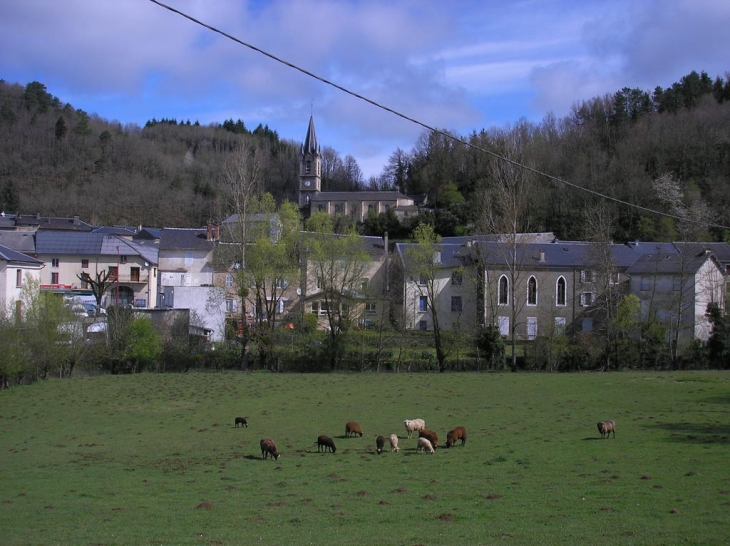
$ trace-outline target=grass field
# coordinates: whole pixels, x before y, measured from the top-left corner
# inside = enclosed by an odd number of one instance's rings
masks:
[[[359,545],[468,544],[727,544],[730,532],[730,372],[631,373],[575,374],[376,374],[286,375],[251,373],[138,374],[48,381],[0,393],[0,541],[3,545],[38,544],[98,545],[127,544],[355,544]],[[416,439],[407,440],[402,420],[422,417],[444,442],[448,429],[465,425],[469,435],[465,447],[439,448],[433,456],[415,452]],[[375,436],[400,435],[401,453],[375,454]],[[259,439],[273,437],[283,455],[277,461],[261,459]],[[595,422],[611,418],[617,420],[617,438],[601,440]],[[335,455],[317,453],[316,439],[321,433],[334,437],[338,449]],[[357,420],[365,430],[362,438],[344,438],[344,423]],[[248,416],[249,428],[234,428],[235,416]]]

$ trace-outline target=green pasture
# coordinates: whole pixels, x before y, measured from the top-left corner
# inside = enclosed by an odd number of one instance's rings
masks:
[[[78,545],[261,544],[435,545],[440,544],[724,544],[730,535],[730,372],[537,374],[281,374],[232,372],[82,377],[47,381],[0,392],[0,542],[4,545],[50,544]],[[403,419],[421,418],[444,440],[449,428],[464,425],[469,435],[465,447],[439,448],[433,456],[415,452],[416,439],[406,439]],[[399,434],[401,453],[375,454],[375,436]],[[277,461],[261,459],[259,439],[273,437],[283,455]],[[611,418],[617,422],[617,438],[601,440],[595,422]],[[338,449],[335,455],[318,453],[314,440],[322,433],[333,437]],[[344,438],[344,424],[353,419],[365,430],[362,438]],[[235,416],[248,416],[249,428],[234,428]]]

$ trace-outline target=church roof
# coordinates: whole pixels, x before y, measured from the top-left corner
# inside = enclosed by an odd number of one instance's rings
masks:
[[[312,116],[310,116],[309,127],[304,142],[302,146],[301,153],[303,155],[309,154],[313,155],[317,155],[320,153],[320,149],[315,132],[314,121]]]

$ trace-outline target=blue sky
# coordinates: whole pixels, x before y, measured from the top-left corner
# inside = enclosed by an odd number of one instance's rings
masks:
[[[165,3],[258,48],[426,124],[465,135],[489,127],[504,127],[523,118],[539,122],[548,112],[565,117],[574,103],[631,86],[650,91],[657,85],[668,86],[692,70],[706,71],[712,78],[730,71],[730,41],[724,37],[730,27],[730,0],[456,0],[452,2],[421,0],[160,0]],[[142,125],[151,118],[173,118],[206,124],[241,118],[250,129],[262,123],[278,131],[281,138],[302,142],[312,113],[320,142],[356,159],[366,177],[378,175],[396,147],[410,152],[423,129],[229,40],[147,0],[0,0],[0,78],[11,83],[41,82],[62,101],[106,119]]]

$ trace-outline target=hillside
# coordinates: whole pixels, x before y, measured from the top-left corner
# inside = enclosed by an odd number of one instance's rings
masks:
[[[509,127],[476,130],[470,135],[423,133],[410,151],[395,150],[379,178],[366,183],[371,189],[397,189],[409,195],[426,194],[433,209],[422,218],[435,224],[441,235],[456,235],[485,229],[484,210],[504,183],[520,189],[526,200],[520,216],[520,230],[553,231],[562,239],[582,239],[594,237],[587,214],[599,210],[607,218],[609,235],[616,240],[671,240],[685,234],[676,219],[651,213],[654,209],[677,217],[677,211],[704,211],[701,217],[718,226],[730,226],[730,80],[692,72],[667,89],[656,88],[653,92],[627,88],[577,104],[564,119],[547,114],[540,124],[521,120]],[[275,130],[262,126],[250,131],[241,120],[207,126],[175,120],[151,120],[143,127],[108,121],[75,108],[50,94],[42,83],[33,82],[24,86],[0,81],[0,208],[6,211],[69,217],[77,214],[91,223],[160,226],[198,226],[228,214],[219,189],[227,159],[234,150],[256,148],[262,169],[260,189],[271,193],[277,201],[296,199],[299,143],[280,140]],[[365,189],[354,158],[341,159],[333,148],[324,148],[324,191]],[[654,187],[654,181],[666,174],[678,183],[680,202],[670,202]],[[690,236],[696,239],[726,239],[722,227],[694,227]],[[533,171],[513,170],[509,177],[503,163],[491,153],[528,165]],[[374,219],[365,226],[366,233],[377,235],[388,223]],[[611,196],[607,201],[596,194]]]

